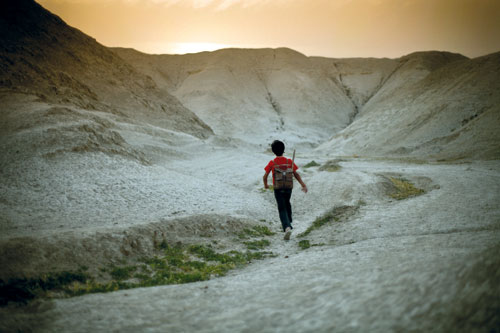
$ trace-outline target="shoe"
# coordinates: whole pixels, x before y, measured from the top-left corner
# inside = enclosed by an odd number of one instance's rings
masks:
[[[289,240],[291,235],[292,231],[290,227],[287,227],[285,230],[284,240]]]

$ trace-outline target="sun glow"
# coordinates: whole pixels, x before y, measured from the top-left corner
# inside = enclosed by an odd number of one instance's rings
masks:
[[[383,57],[396,58],[416,51],[433,50],[445,50],[475,57],[499,51],[500,47],[500,0],[316,0],[312,1],[304,0],[35,0],[71,25],[94,38],[105,46],[128,47],[150,54],[182,54],[216,50],[229,47],[248,48],[267,48],[288,47],[307,55],[339,58],[346,57]]]
[[[170,53],[177,54],[196,53],[206,51],[214,51],[219,49],[231,47],[230,45],[217,43],[193,42],[187,43],[171,43],[170,49]]]

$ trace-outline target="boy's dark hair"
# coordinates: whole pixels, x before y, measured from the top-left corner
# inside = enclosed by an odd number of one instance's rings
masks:
[[[285,147],[284,143],[278,140],[272,141],[271,148],[274,154],[278,156],[282,156],[285,150]]]

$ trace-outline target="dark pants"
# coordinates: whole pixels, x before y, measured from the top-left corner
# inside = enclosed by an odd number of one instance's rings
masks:
[[[274,193],[276,200],[278,208],[279,214],[283,229],[284,232],[287,227],[293,228],[291,224],[292,222],[292,211],[290,201],[292,190],[290,189],[281,189],[277,190],[274,190]]]

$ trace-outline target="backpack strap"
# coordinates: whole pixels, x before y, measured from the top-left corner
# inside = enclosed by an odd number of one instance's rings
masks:
[[[293,172],[293,170],[295,154],[295,149],[294,151],[292,160],[287,158],[285,163],[283,164],[277,164],[274,159],[272,160],[273,166],[273,172],[275,168],[281,166],[286,166],[287,170],[289,168],[291,168]]]
[[[284,167],[285,165],[287,170],[289,167],[289,165],[290,159],[287,159],[285,163],[286,164],[278,164],[273,160],[272,159],[273,167],[273,173],[276,168],[277,168],[281,171],[283,171],[282,169],[283,165]],[[292,166],[293,168],[293,163]],[[281,165],[281,169],[280,167]]]

